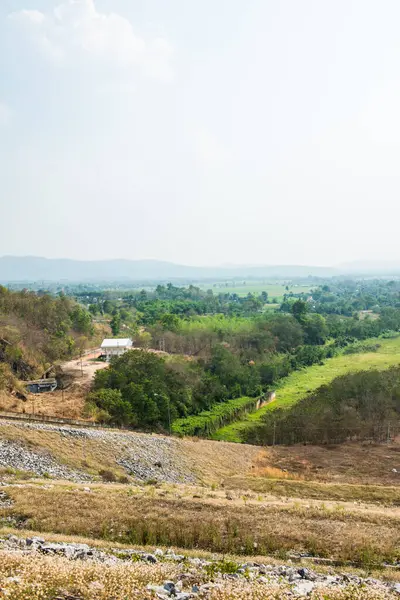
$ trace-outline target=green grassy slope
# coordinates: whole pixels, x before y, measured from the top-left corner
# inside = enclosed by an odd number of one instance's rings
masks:
[[[370,368],[383,369],[400,364],[400,336],[393,339],[369,340],[373,343],[378,342],[381,346],[377,352],[373,352],[349,355],[340,355],[327,360],[324,365],[314,365],[300,371],[295,371],[282,381],[276,388],[276,397],[275,401],[256,412],[248,414],[244,419],[233,423],[220,429],[213,435],[213,439],[234,442],[241,442],[243,432],[257,423],[266,412],[276,408],[289,407],[317,389],[322,385],[329,383],[337,377],[350,372],[365,370]]]

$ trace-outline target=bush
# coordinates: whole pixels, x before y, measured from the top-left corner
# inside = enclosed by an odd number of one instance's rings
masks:
[[[105,482],[109,482],[109,483],[118,481],[116,476],[115,473],[110,470],[105,470],[105,469],[99,471],[99,475],[102,479]]]
[[[129,478],[125,475],[123,475],[118,478],[118,482],[122,484],[129,484],[130,482]]]

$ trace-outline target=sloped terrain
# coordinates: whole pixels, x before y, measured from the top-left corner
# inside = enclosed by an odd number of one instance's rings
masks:
[[[308,598],[331,600],[369,599],[398,598],[396,585],[400,559],[400,487],[395,473],[399,448],[398,444],[365,447],[355,443],[333,448],[290,447],[262,449],[258,447],[205,440],[173,438],[125,431],[0,421],[0,538],[7,539],[0,547],[0,589],[18,600],[32,599],[61,600],[123,599],[203,598],[213,600]],[[365,486],[369,470],[374,483]],[[325,568],[314,565],[314,561],[328,564]],[[33,536],[48,540],[31,542]]]

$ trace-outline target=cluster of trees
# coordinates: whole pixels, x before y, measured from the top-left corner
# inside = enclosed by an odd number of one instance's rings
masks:
[[[253,364],[243,364],[238,357],[222,346],[218,345],[213,348],[210,358],[206,360],[193,361],[180,357],[164,357],[152,352],[145,352],[141,350],[132,350],[117,358],[111,359],[110,368],[96,372],[93,389],[88,399],[90,410],[95,406],[97,419],[142,428],[151,428],[168,430],[176,419],[199,413],[231,398],[238,398],[243,395],[255,396],[261,393],[262,387],[258,368]]]
[[[62,295],[55,297],[48,294],[25,291],[12,292],[0,285],[0,363],[7,365],[16,376],[25,379],[34,375],[36,371],[40,372],[41,367],[55,360],[71,356],[85,345],[87,341],[94,333],[91,316],[85,308],[72,299]]]
[[[92,320],[87,310],[70,298],[62,294],[56,297],[54,297],[49,294],[39,294],[25,290],[18,292],[9,291],[6,287],[0,286],[0,314],[7,315],[13,314],[23,319],[30,326],[45,330],[54,335],[62,334],[72,329],[77,332],[90,336],[93,332]]]
[[[309,397],[298,403],[289,409],[277,409],[265,415],[262,424],[246,431],[246,438],[253,443],[262,445],[304,443],[337,443],[352,439],[372,439],[380,442],[400,430],[400,367],[394,367],[386,371],[377,371],[373,370],[345,375],[334,380],[330,385],[322,387]]]
[[[364,349],[363,340],[400,329],[400,309],[385,306],[375,318],[332,314],[322,315],[317,312],[312,301],[294,297],[286,298],[279,311],[256,312],[248,315],[209,314],[188,316],[167,312],[151,320],[155,322],[135,337],[135,344],[149,348],[162,349],[176,357],[165,359],[146,352],[136,351],[112,362],[111,368],[98,374],[91,401],[106,419],[139,427],[168,428],[175,419],[199,414],[227,401],[244,397],[256,397],[275,386],[278,381],[294,370],[319,363],[341,351],[350,352],[351,345],[358,341],[360,352]],[[193,303],[196,296],[204,297],[204,292],[195,287],[181,288],[158,286],[153,300],[141,298],[140,302],[145,302],[157,309],[160,302]],[[135,366],[139,360],[141,366],[140,372],[147,383],[142,384]],[[115,313],[111,325],[118,318]],[[154,389],[152,381],[158,382]],[[158,388],[164,380],[163,388]]]
[[[132,327],[171,323],[184,319],[206,315],[222,314],[228,316],[250,316],[261,312],[265,304],[269,302],[268,293],[264,291],[259,294],[250,293],[246,296],[240,296],[234,293],[222,293],[215,295],[211,289],[206,291],[192,285],[185,287],[177,287],[170,283],[166,285],[159,285],[152,291],[143,290],[135,292],[126,292],[116,298],[115,293],[109,292],[100,293],[92,292],[76,294],[76,298],[81,302],[87,304],[89,311],[95,316],[109,315],[113,317],[113,324],[120,328],[122,324]]]
[[[313,304],[316,312],[323,314],[335,314],[347,316],[351,316],[360,311],[373,311],[379,313],[383,308],[392,307],[400,309],[400,280],[361,280],[339,279],[334,278],[327,283],[318,287],[312,292]]]
[[[174,332],[174,336],[190,344],[205,344],[206,350],[195,357],[176,355],[166,357],[140,350],[131,351],[111,361],[110,369],[97,372],[89,404],[97,408],[97,417],[117,423],[138,427],[167,429],[175,419],[198,414],[228,400],[244,397],[256,397],[295,369],[322,361],[337,351],[333,345],[324,345],[326,330],[324,322],[319,323],[318,315],[297,319],[292,315],[266,314],[254,320],[218,318],[211,329],[209,321],[201,336],[198,330]],[[314,340],[314,345],[304,342]],[[189,322],[192,329],[195,323]]]
[[[184,374],[154,353],[137,350],[132,350],[117,358],[112,359],[109,369],[97,371],[92,392],[89,396],[89,406],[95,407],[101,411],[96,413],[98,419],[123,425],[138,426],[142,428],[155,427],[159,426],[167,429],[172,421],[188,411],[191,403],[190,391]]]

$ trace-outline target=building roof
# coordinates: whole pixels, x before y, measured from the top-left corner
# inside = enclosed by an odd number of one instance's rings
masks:
[[[131,347],[132,345],[132,340],[128,338],[121,338],[119,339],[104,339],[101,345],[101,348],[110,348]]]

